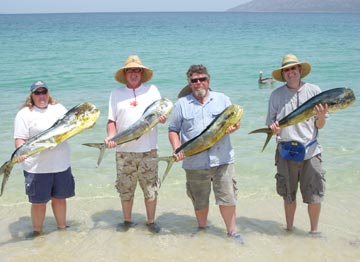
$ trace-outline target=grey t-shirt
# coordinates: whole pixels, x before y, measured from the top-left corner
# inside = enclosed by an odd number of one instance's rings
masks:
[[[266,122],[267,127],[273,123],[273,122],[278,121],[296,109],[312,97],[320,93],[321,92],[320,88],[316,85],[305,83],[300,89],[295,92],[284,85],[274,90],[271,95],[269,100],[268,111]],[[281,142],[294,140],[300,142],[304,145],[306,145],[317,139],[318,134],[318,130],[315,124],[316,116],[314,116],[307,120],[281,129],[280,134],[276,138],[277,143]],[[314,142],[306,151],[305,159],[309,159],[313,156],[322,152],[322,148],[318,142]]]

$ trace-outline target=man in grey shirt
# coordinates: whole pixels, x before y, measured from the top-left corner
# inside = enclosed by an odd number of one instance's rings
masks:
[[[322,92],[319,87],[315,85],[303,82],[302,79],[310,73],[311,69],[311,65],[306,62],[300,62],[296,56],[292,54],[288,54],[283,57],[281,67],[272,72],[273,78],[285,84],[273,91],[270,97],[266,124],[276,135],[276,139],[278,144],[275,157],[275,164],[277,168],[276,178],[278,195],[283,196],[286,220],[286,229],[290,231],[293,229],[293,225],[296,208],[296,195],[299,182],[302,196],[303,202],[308,204],[308,211],[310,222],[310,233],[314,235],[319,234],[318,227],[321,205],[324,196],[325,186],[325,172],[322,168],[322,162],[321,155],[322,149],[317,140],[318,130],[324,127],[326,121],[326,117],[328,106],[319,104],[315,106],[316,116],[300,123],[280,129],[278,121],[293,111],[312,97]],[[281,154],[282,148],[287,142],[292,143],[292,141],[306,148],[304,159],[300,160],[290,160],[284,159],[285,156]]]

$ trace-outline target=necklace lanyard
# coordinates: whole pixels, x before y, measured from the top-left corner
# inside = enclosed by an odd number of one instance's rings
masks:
[[[136,99],[136,95],[135,88],[131,89],[133,90],[134,100],[135,101],[131,101],[130,104],[130,105],[135,107],[139,104],[138,103]]]
[[[297,92],[297,109],[300,105],[299,98],[299,92]]]

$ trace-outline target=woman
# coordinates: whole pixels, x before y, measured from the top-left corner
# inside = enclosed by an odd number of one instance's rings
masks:
[[[25,187],[29,200],[32,204],[31,208],[32,226],[33,230],[28,237],[33,237],[41,235],[46,211],[47,202],[51,199],[51,205],[57,224],[58,229],[64,229],[67,227],[66,222],[66,198],[71,197],[75,195],[74,189],[75,187],[70,165],[70,149],[68,144],[65,142],[50,150],[46,150],[34,155],[28,157],[24,156],[21,157],[25,180]],[[30,88],[30,94],[23,106],[17,114],[15,120],[14,136],[16,149],[28,139],[49,128],[60,118],[67,112],[66,108],[55,100],[50,96],[48,86],[42,81],[35,81]]]

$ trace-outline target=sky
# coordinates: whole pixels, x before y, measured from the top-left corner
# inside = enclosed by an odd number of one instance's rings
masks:
[[[251,0],[181,0],[177,1],[171,0],[0,0],[0,14],[34,13],[58,13],[81,12],[154,12],[161,11],[165,12],[188,11],[225,11],[228,9],[249,1]]]

